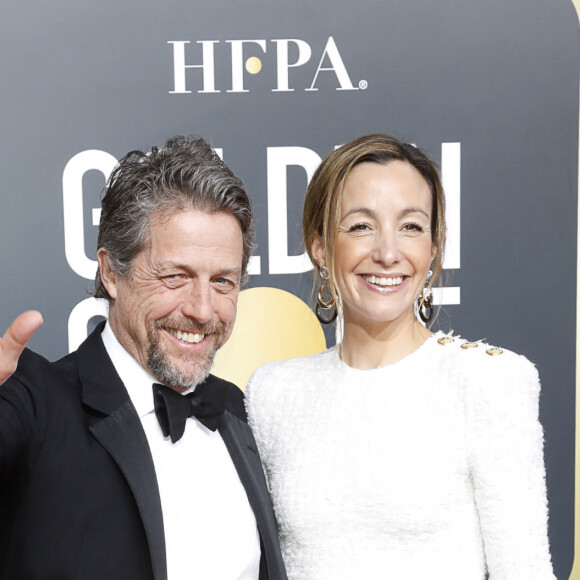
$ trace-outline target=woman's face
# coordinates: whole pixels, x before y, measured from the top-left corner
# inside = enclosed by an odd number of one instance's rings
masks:
[[[346,324],[355,324],[367,327],[391,322],[396,320],[414,322],[413,305],[425,284],[429,268],[436,254],[431,232],[432,194],[426,181],[411,164],[396,159],[385,164],[366,162],[355,167],[345,181],[339,227],[335,248],[335,281],[342,303]]]

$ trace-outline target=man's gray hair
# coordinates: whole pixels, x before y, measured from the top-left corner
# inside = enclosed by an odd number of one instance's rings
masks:
[[[148,242],[151,221],[154,216],[169,216],[176,212],[189,209],[195,209],[213,213],[221,212],[232,215],[240,226],[243,237],[243,255],[242,262],[243,282],[247,277],[247,265],[254,246],[254,235],[251,204],[243,185],[205,140],[196,136],[176,136],[168,140],[160,149],[153,147],[150,152],[132,151],[123,158],[113,170],[104,189],[98,239],[98,248],[105,248],[108,253],[109,264],[113,271],[122,275],[129,274],[135,258]],[[94,297],[112,300],[97,270]]]

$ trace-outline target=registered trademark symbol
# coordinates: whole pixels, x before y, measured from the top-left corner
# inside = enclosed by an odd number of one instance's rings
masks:
[[[365,79],[361,80],[360,80],[358,85],[361,90],[363,90],[367,89],[368,85],[368,84],[367,80],[363,80]]]

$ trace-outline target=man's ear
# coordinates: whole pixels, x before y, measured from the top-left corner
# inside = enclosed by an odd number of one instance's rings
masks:
[[[97,258],[101,280],[107,291],[112,299],[116,299],[116,291],[117,275],[110,266],[108,250],[102,247],[97,251]]]
[[[315,261],[320,268],[326,264],[326,255],[324,241],[320,236],[316,236],[312,243],[311,248],[311,253]]]

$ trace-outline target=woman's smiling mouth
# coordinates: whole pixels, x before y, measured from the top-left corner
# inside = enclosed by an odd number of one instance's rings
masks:
[[[394,277],[384,277],[372,275],[364,275],[363,273],[362,277],[367,283],[383,287],[387,286],[389,287],[398,286],[403,283],[404,277],[400,276]]]

